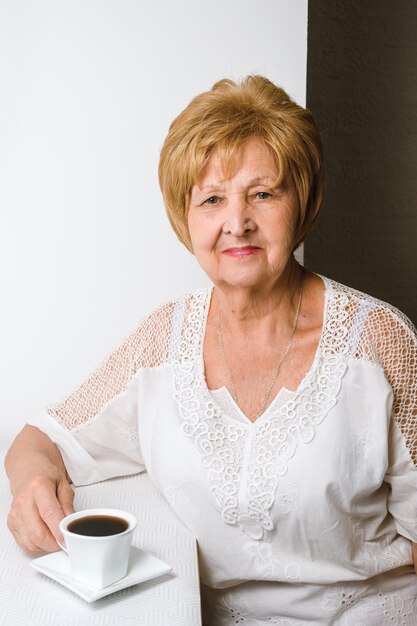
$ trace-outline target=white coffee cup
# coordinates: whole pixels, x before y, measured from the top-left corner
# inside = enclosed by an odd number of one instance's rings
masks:
[[[74,579],[94,589],[101,589],[108,586],[124,577],[127,572],[132,536],[137,523],[136,519],[132,514],[122,510],[107,508],[96,508],[81,510],[69,515],[62,520],[59,527],[65,542],[65,546],[58,544],[68,554]],[[103,517],[105,523],[109,524],[109,518],[120,522],[113,521],[113,531],[118,527],[115,534],[108,534],[100,536],[93,536],[89,534],[78,534],[82,531],[86,532],[86,525],[90,525],[87,532],[91,532],[91,524],[98,524],[103,525]]]

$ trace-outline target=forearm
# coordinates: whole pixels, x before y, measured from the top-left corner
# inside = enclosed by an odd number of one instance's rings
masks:
[[[50,440],[48,436],[37,428],[29,425],[26,425],[15,439],[5,458],[5,467],[10,483],[10,488],[13,496],[20,485],[30,477],[53,471],[63,472],[69,481],[69,479],[59,450],[55,444]]]

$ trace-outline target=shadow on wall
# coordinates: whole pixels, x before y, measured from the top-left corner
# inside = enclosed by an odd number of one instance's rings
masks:
[[[313,112],[323,137],[326,169],[326,191],[320,219],[305,245],[305,258],[307,267],[389,302],[399,308],[417,324],[417,3],[413,0],[401,0],[397,3],[386,0],[340,0],[330,3],[326,0],[309,1],[307,105]]]

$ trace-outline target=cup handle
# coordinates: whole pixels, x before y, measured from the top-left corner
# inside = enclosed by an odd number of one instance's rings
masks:
[[[56,539],[56,541],[60,548],[67,554],[68,554],[68,551],[64,545],[62,544]]]

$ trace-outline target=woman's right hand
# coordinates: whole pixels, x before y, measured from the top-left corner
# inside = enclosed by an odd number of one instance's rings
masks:
[[[39,474],[32,477],[16,491],[8,518],[8,527],[20,547],[24,550],[31,553],[56,551],[60,549],[56,541],[64,542],[59,529],[59,523],[67,515],[73,512],[73,491],[63,472],[57,468],[51,468],[47,474]]]
[[[46,435],[34,427],[26,426],[16,439],[7,455],[5,464],[10,480],[13,500],[8,519],[8,527],[20,547],[29,553],[50,552],[59,550],[56,540],[63,541],[59,528],[60,521],[67,515],[74,511],[73,504],[74,495],[59,450]]]

